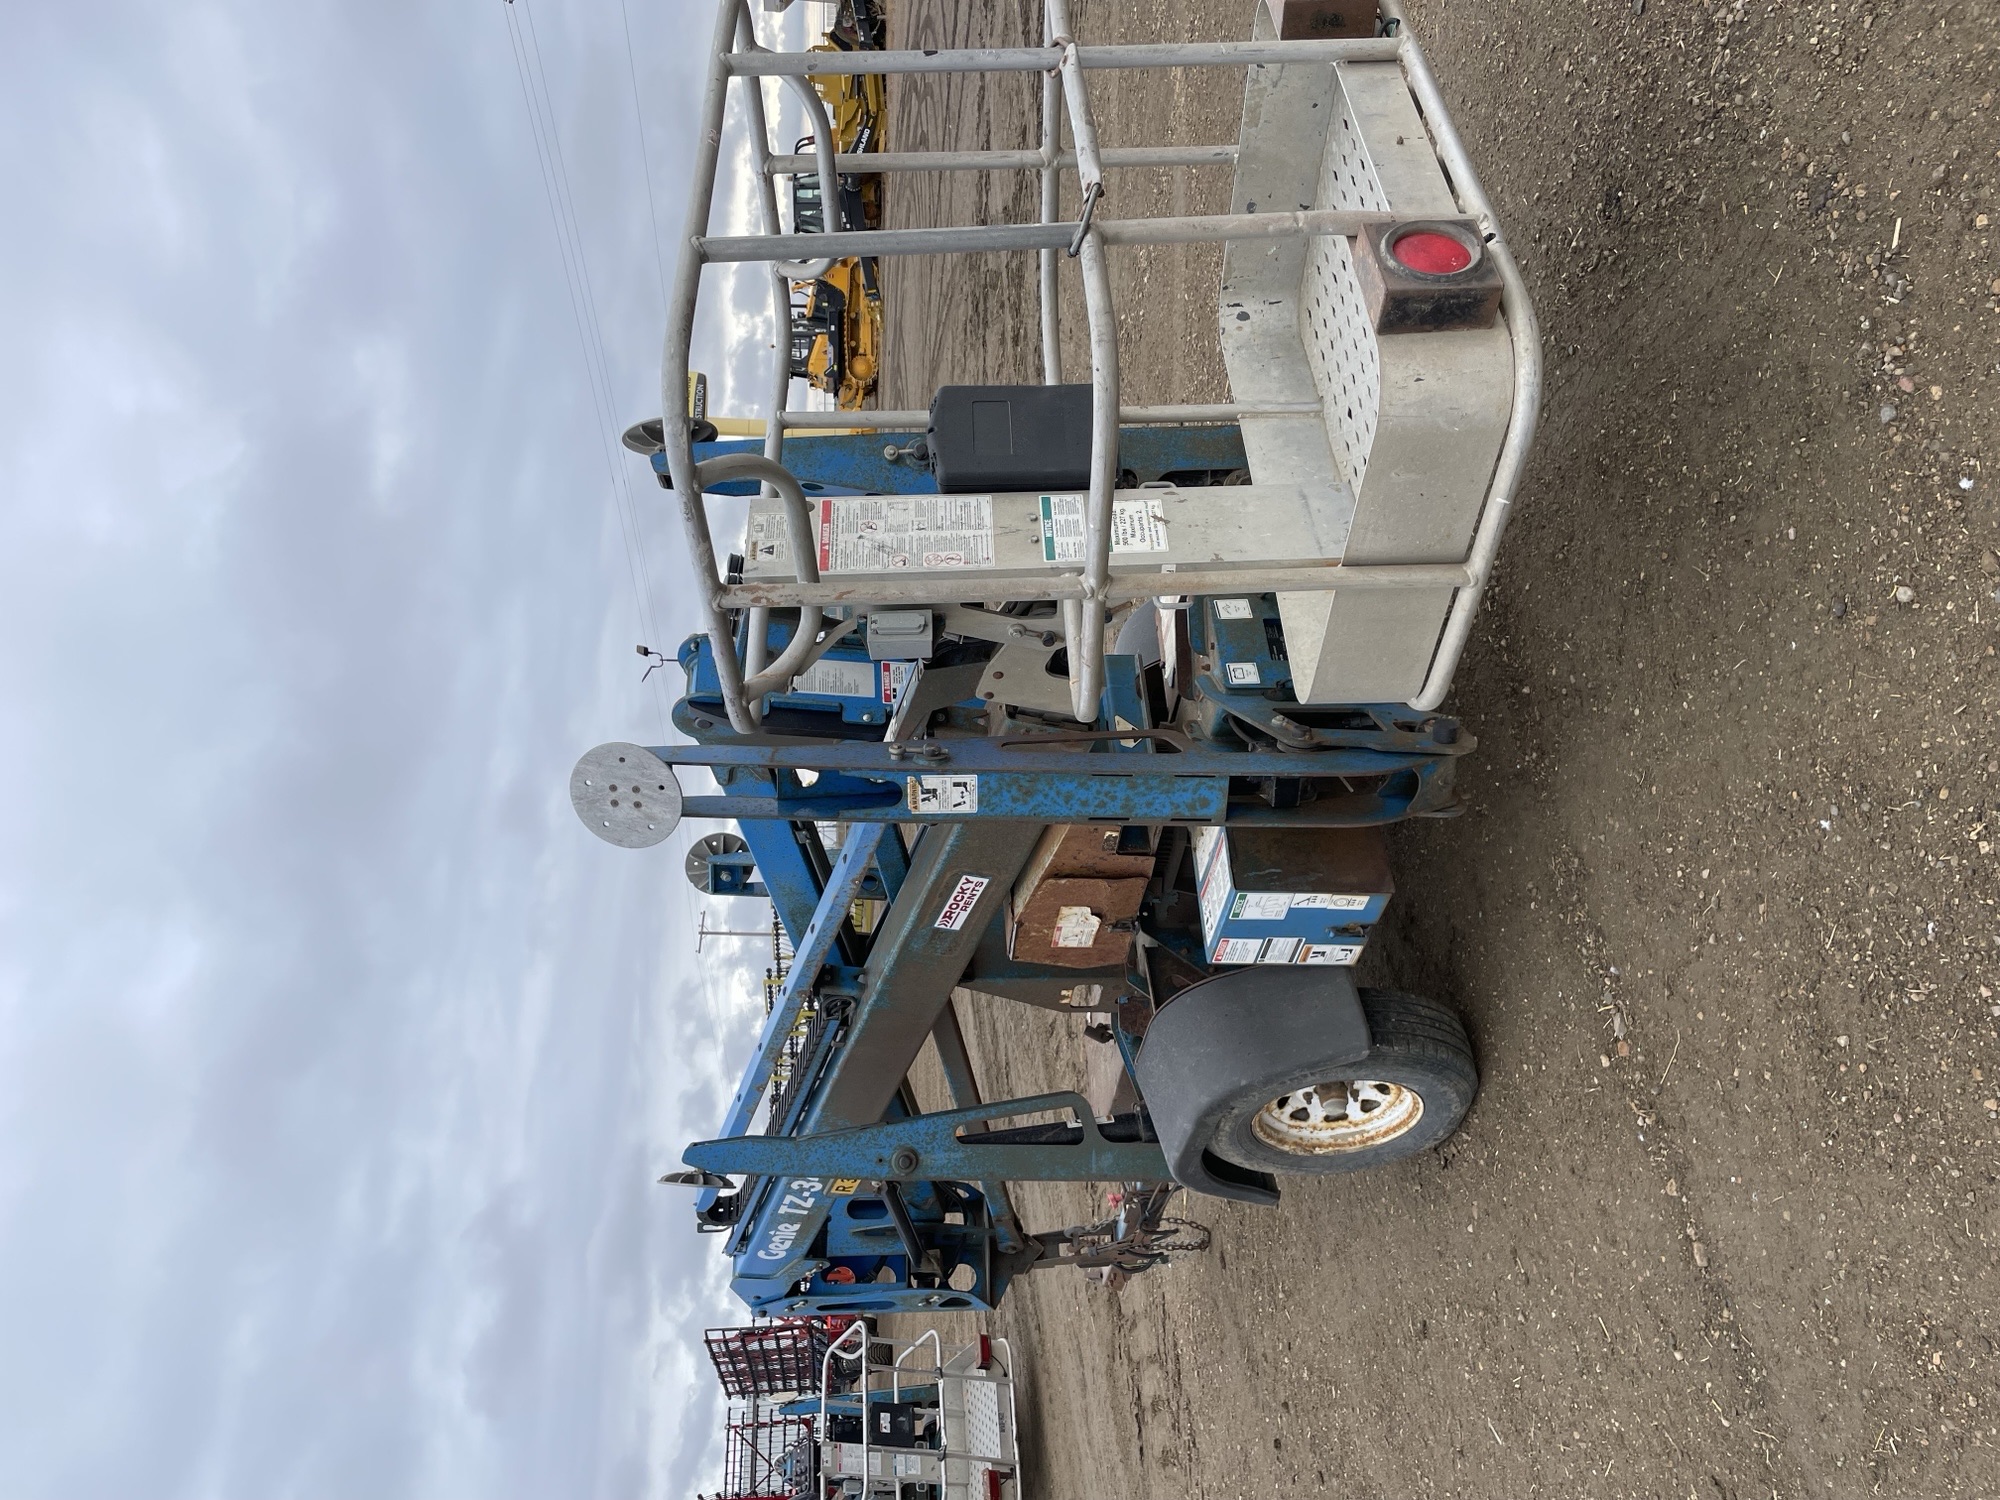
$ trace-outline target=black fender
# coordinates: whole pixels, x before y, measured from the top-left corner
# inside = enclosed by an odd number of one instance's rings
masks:
[[[1268,965],[1231,969],[1182,990],[1151,1019],[1133,1070],[1175,1180],[1196,1192],[1270,1206],[1280,1197],[1272,1175],[1225,1160],[1208,1149],[1224,1116],[1248,1095],[1264,1101],[1282,1092],[1281,1082],[1296,1073],[1302,1058],[1332,1068],[1366,1058],[1373,1042],[1351,970],[1338,966]]]

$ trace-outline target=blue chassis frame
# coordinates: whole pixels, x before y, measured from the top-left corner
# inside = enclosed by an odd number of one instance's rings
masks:
[[[735,820],[796,954],[716,1138],[688,1147],[687,1166],[744,1180],[734,1195],[702,1188],[696,1208],[706,1227],[728,1229],[734,1291],[758,1313],[865,1313],[993,1308],[1014,1274],[1059,1259],[1062,1236],[1023,1236],[1002,1184],[1023,1180],[1168,1181],[1171,1174],[1142,1114],[1122,1139],[1110,1139],[1078,1095],[989,1102],[958,1096],[955,1110],[918,1115],[902,1089],[875,1120],[841,1122],[815,1118],[837,1056],[866,1042],[868,1028],[900,1024],[866,1014],[867,994],[935,961],[909,943],[882,953],[847,926],[853,900],[879,891],[893,909],[937,909],[954,874],[913,886],[910,872],[929,840],[978,828],[1080,822],[1174,826],[1347,826],[1451,814],[1454,760],[1474,747],[1451,720],[1391,704],[1351,707],[1309,747],[1259,750],[1221,735],[1199,743],[1174,734],[1053,743],[1046,737],[928,739],[904,744],[838,739],[739,741],[717,726],[703,744],[655,748],[667,764],[708,766],[724,794],[684,799],[683,815]],[[795,1065],[801,1080],[762,1134],[750,1134],[785,1045],[812,1004],[850,1021],[824,1026]],[[1268,778],[1358,779],[1374,789],[1296,809],[1261,805],[1239,793]],[[1104,724],[1143,715],[1142,664],[1132,656],[1108,657]],[[938,774],[978,778],[976,813],[913,812],[914,785]],[[1196,692],[1219,713],[1263,728],[1273,715],[1269,697],[1246,698],[1204,678]],[[692,691],[675,713],[681,724],[712,677],[705,637],[683,652]],[[1050,1113],[1069,1117],[1068,1127],[1004,1134],[1009,1118]],[[815,824],[848,824],[838,856],[828,860]],[[1129,1071],[1139,1041],[1114,1011],[1114,1033]],[[917,826],[918,844],[908,851],[894,824]],[[932,975],[948,991],[964,968]],[[1046,970],[1046,978],[1075,982],[1077,970]],[[1289,675],[1280,656],[1265,681]],[[1143,993],[1147,976],[1134,971],[1127,983]]]

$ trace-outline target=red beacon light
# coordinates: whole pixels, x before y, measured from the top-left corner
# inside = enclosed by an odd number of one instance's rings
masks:
[[[1497,317],[1501,292],[1500,275],[1475,221],[1452,219],[1366,225],[1353,246],[1357,277],[1376,331],[1381,335],[1492,327]]]
[[[1414,230],[1395,238],[1389,245],[1391,255],[1407,269],[1430,275],[1450,275],[1464,270],[1471,265],[1474,258],[1472,250],[1453,236],[1430,230]]]

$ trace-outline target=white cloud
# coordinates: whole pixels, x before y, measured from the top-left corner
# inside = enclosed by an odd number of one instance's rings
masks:
[[[751,993],[689,963],[691,900],[675,853],[636,857],[589,840],[565,804],[570,762],[595,740],[656,733],[663,703],[630,650],[648,613],[669,650],[690,625],[674,516],[640,474],[632,493],[656,597],[639,609],[609,484],[503,27],[451,9],[129,5],[102,16],[41,12],[0,60],[0,122],[29,235],[0,244],[17,323],[0,360],[0,1023],[0,1378],[17,1398],[0,1440],[9,1489],[39,1496],[676,1492],[709,1461],[714,1426],[683,1421],[713,1398],[691,1334],[727,1306],[725,1262],[655,1175],[718,1119],[759,1014]],[[640,409],[657,376],[658,294],[613,6],[540,16],[616,400]],[[688,59],[643,34],[634,14],[656,143],[693,94]],[[656,149],[661,205],[678,214],[681,165]]]

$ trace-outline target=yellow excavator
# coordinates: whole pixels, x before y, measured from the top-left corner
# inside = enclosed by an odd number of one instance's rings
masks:
[[[835,397],[838,409],[860,409],[873,392],[880,367],[882,316],[878,260],[852,257],[837,262],[817,280],[793,284],[790,349],[792,375]],[[855,155],[881,150],[886,112],[886,80],[883,75],[822,74],[808,77],[827,109],[838,154]],[[834,24],[814,51],[839,52],[882,49],[887,35],[877,0],[843,0]],[[850,173],[842,175],[834,228],[880,228],[882,176],[878,173]],[[794,232],[813,234],[830,226],[818,175],[806,172],[791,179]],[[810,136],[796,143],[795,152],[809,153],[815,142]]]
[[[791,367],[793,376],[835,396],[839,410],[859,409],[873,392],[880,366],[882,314],[875,259],[848,258],[835,263],[817,281],[794,283],[791,319]]]
[[[825,103],[842,151],[859,152],[882,149],[870,134],[877,134],[886,112],[886,80],[883,75],[809,74],[809,81]],[[877,0],[843,0],[833,24],[813,51],[834,52],[881,50],[886,46],[886,26]]]

